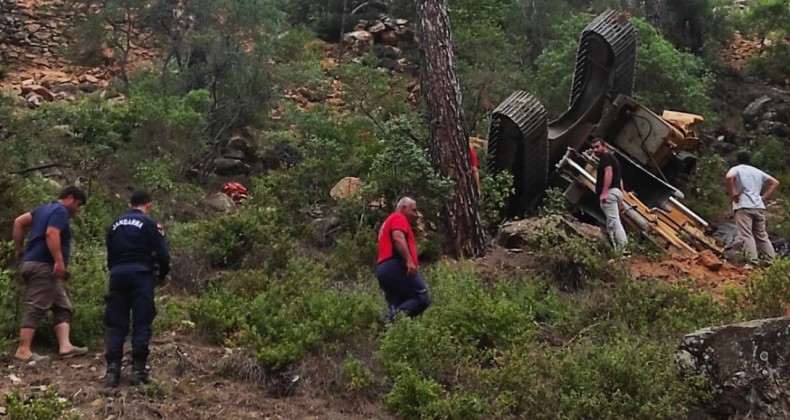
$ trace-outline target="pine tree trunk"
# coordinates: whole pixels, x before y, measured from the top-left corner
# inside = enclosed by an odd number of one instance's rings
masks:
[[[485,235],[478,214],[478,198],[472,175],[467,130],[463,113],[461,92],[457,76],[446,0],[415,0],[420,32],[421,86],[425,101],[431,139],[430,155],[433,165],[440,174],[454,182],[454,192],[443,208],[443,220],[454,251],[457,257],[479,256],[485,253]]]
[[[644,0],[644,5],[645,17],[647,21],[655,28],[661,32],[662,30],[661,23],[662,11],[664,0]]]

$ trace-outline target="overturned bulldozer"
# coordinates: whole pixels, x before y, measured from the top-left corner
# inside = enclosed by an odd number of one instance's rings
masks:
[[[659,116],[630,98],[633,88],[637,40],[636,31],[625,16],[613,11],[607,11],[593,20],[582,32],[578,49],[568,109],[556,120],[549,122],[544,108],[536,98],[524,91],[515,92],[498,106],[492,114],[488,140],[489,168],[493,173],[508,171],[514,176],[514,192],[504,211],[504,217],[519,217],[530,213],[543,197],[548,186],[565,185],[565,198],[577,209],[599,220],[604,220],[594,190],[597,159],[582,152],[589,147],[589,139],[599,137],[605,140],[620,161],[628,206],[623,219],[630,228],[639,231],[668,251],[686,254],[710,249],[718,253],[722,250],[705,233],[707,223],[679,202],[683,195],[677,187],[686,184],[696,168],[699,140],[692,127],[703,120],[697,115],[668,111]]]

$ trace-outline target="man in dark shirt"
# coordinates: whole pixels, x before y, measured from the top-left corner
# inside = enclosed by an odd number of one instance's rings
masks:
[[[31,343],[40,320],[50,309],[53,313],[54,328],[59,347],[59,355],[63,358],[87,354],[87,348],[74,346],[70,341],[70,322],[74,313],[73,308],[63,287],[63,283],[68,277],[67,269],[71,250],[71,231],[68,219],[77,213],[87,200],[86,193],[74,186],[68,186],[62,190],[57,200],[21,215],[14,220],[13,239],[17,255],[22,257],[21,274],[26,287],[26,309],[21,323],[19,345],[14,357],[23,361],[39,361],[48,358],[31,352]],[[29,230],[27,245],[23,247],[25,235]]]
[[[116,218],[108,230],[106,235],[107,261],[110,275],[109,292],[106,298],[105,320],[106,330],[105,342],[106,346],[107,380],[112,386],[117,386],[120,382],[124,340],[129,331],[130,311],[133,319],[132,350],[132,385],[150,383],[150,378],[146,369],[151,333],[151,325],[156,314],[154,298],[154,289],[156,284],[161,284],[169,271],[170,256],[168,246],[156,222],[149,216],[152,205],[152,199],[149,193],[140,189],[132,194],[128,212]]]
[[[616,158],[608,150],[602,138],[595,138],[592,143],[592,149],[599,159],[596,177],[596,194],[599,199],[601,208],[606,220],[606,230],[610,241],[617,250],[622,252],[628,242],[626,234],[620,219],[620,210],[623,200],[622,178],[620,165]]]

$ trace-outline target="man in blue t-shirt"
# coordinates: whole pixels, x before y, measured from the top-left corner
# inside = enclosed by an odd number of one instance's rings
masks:
[[[39,361],[48,358],[31,352],[31,344],[38,324],[48,310],[52,310],[55,334],[58,342],[60,356],[64,358],[87,354],[87,348],[74,346],[70,341],[70,324],[74,311],[63,287],[63,282],[69,278],[67,270],[71,248],[71,231],[68,219],[77,213],[87,200],[86,194],[78,187],[68,186],[62,190],[57,200],[21,215],[14,220],[13,238],[16,252],[22,259],[21,275],[26,287],[26,309],[21,323],[19,345],[14,357],[23,361]],[[23,247],[27,232],[27,245]]]

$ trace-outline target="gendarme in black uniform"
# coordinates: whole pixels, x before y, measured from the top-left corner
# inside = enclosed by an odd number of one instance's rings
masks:
[[[168,246],[155,221],[141,210],[133,209],[115,219],[107,232],[106,238],[107,252],[107,261],[110,274],[109,293],[106,298],[105,322],[106,326],[106,358],[108,365],[108,373],[117,366],[118,379],[120,375],[120,364],[123,354],[123,345],[129,330],[129,313],[132,313],[133,333],[132,337],[133,383],[149,382],[145,367],[149,352],[149,346],[151,335],[151,325],[156,314],[154,299],[155,281],[168,275],[170,260]]]

